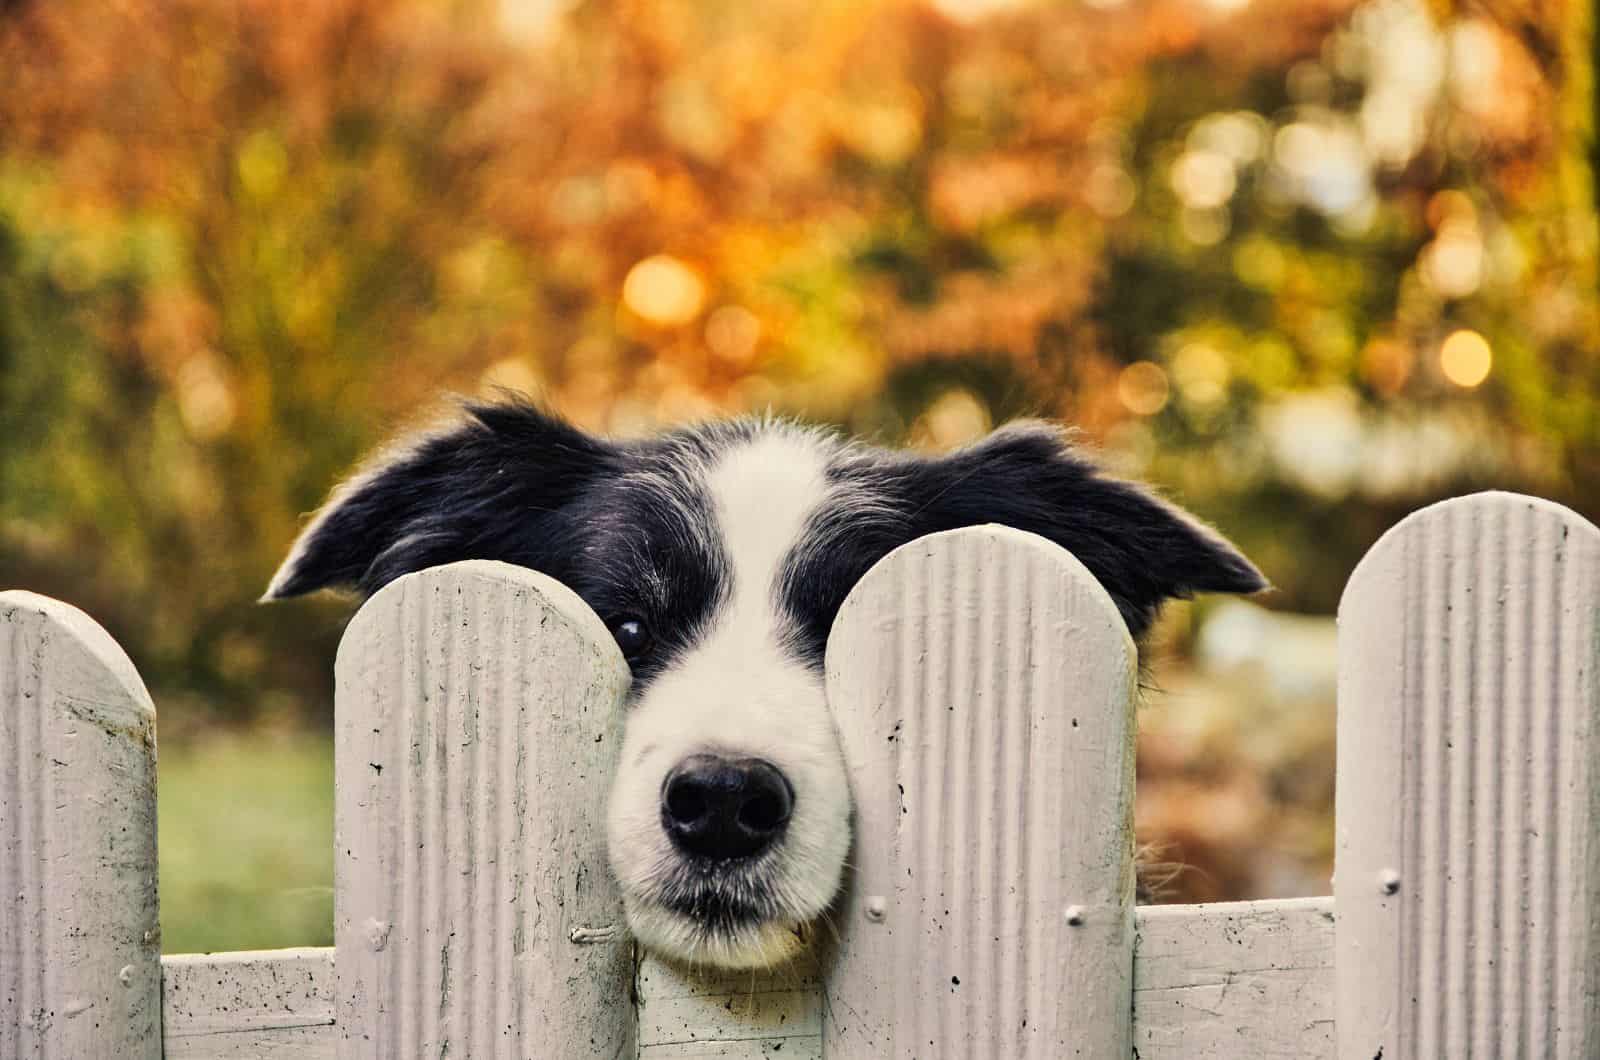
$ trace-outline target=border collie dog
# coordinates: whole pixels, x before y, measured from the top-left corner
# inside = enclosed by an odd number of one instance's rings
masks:
[[[369,595],[406,572],[466,559],[496,559],[542,571],[574,589],[608,626],[633,672],[625,736],[608,811],[609,854],[634,934],[644,945],[671,959],[736,968],[780,963],[806,948],[810,924],[826,912],[839,891],[850,839],[851,807],[846,772],[824,693],[823,654],[830,627],[848,592],[877,560],[916,537],[969,525],[997,523],[1042,535],[1072,551],[1107,589],[1136,639],[1146,631],[1163,599],[1199,591],[1254,592],[1267,586],[1259,571],[1219,535],[1142,487],[1102,475],[1053,427],[1034,422],[1007,426],[967,449],[931,458],[844,442],[823,431],[767,418],[705,424],[631,442],[596,438],[527,403],[469,404],[463,423],[416,439],[343,485],[303,532],[265,594],[269,600],[342,585]]]

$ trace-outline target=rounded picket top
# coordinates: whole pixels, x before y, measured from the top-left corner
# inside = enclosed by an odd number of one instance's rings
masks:
[[[919,538],[888,555],[864,576],[842,606],[827,647],[828,698],[841,736],[855,807],[854,871],[838,920],[840,943],[826,984],[825,1056],[1130,1056],[1134,876],[1132,825],[1136,648],[1109,594],[1074,556],[1043,537],[991,524]]]
[[[78,609],[31,592],[0,592],[0,896],[0,933],[6,956],[0,959],[0,1056],[160,1056],[160,965],[156,833],[155,710],[132,662],[106,631]]]
[[[350,620],[339,646],[340,653],[363,636],[368,625],[392,620],[393,613],[415,599],[420,586],[426,584],[436,598],[447,590],[460,596],[472,591],[508,593],[519,598],[527,595],[540,610],[540,630],[546,630],[551,619],[569,631],[571,636],[584,643],[593,657],[593,665],[622,681],[624,694],[631,678],[628,666],[603,620],[568,586],[542,573],[512,564],[487,560],[468,560],[420,570],[393,580],[368,599]]]
[[[1597,767],[1600,709],[1600,530],[1564,506],[1530,497],[1492,491],[1435,504],[1408,517],[1382,537],[1357,567],[1340,603],[1337,831],[1335,889],[1339,1056],[1419,1057],[1476,1054],[1587,1057],[1600,1048],[1600,981],[1600,771]]]
[[[336,979],[340,1056],[484,1055],[631,1056],[633,951],[606,858],[602,816],[621,733],[621,707],[631,676],[603,622],[570,589],[540,573],[498,562],[468,561],[406,575],[380,590],[354,617],[339,648],[336,666]]]

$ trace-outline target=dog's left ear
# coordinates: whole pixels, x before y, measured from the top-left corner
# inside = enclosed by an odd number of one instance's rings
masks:
[[[1105,476],[1071,446],[1059,429],[1039,422],[1007,425],[974,446],[923,464],[920,473],[913,474],[910,504],[917,535],[985,523],[998,523],[1044,536],[1071,551],[1108,590],[1135,638],[1144,634],[1164,600],[1204,591],[1251,593],[1268,588],[1268,581],[1235,547],[1196,518],[1139,485]]]

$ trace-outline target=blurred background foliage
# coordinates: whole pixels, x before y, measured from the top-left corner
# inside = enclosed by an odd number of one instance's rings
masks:
[[[887,442],[947,448],[1022,413],[1067,419],[1120,471],[1150,479],[1233,535],[1279,588],[1260,603],[1177,608],[1164,628],[1141,748],[1140,835],[1181,867],[1166,892],[1181,900],[1325,892],[1331,856],[1332,688],[1329,615],[1359,555],[1405,512],[1440,497],[1491,485],[1539,493],[1600,517],[1600,359],[1597,355],[1592,7],[1577,0],[1038,0],[322,0],[4,0],[0,29],[0,581],[69,599],[105,622],[139,664],[162,709],[164,902],[170,948],[326,941],[327,859],[304,861],[306,843],[327,845],[327,758],[314,734],[331,713],[331,657],[347,604],[253,605],[306,514],[372,445],[438,411],[441,392],[527,391],[591,428],[625,433],[695,417],[772,407]],[[254,839],[256,857],[205,858],[223,832]],[[297,896],[263,936],[260,893],[274,889]]]

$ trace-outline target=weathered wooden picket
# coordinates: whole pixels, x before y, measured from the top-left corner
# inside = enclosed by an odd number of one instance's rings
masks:
[[[1352,578],[1341,604],[1337,877],[1332,898],[1135,909],[1131,896],[1135,651],[1110,599],[1075,558],[1036,536],[984,526],[917,540],[881,562],[850,595],[829,641],[827,678],[857,806],[853,877],[815,964],[765,973],[706,974],[636,958],[605,863],[599,819],[617,744],[627,669],[597,618],[564,586],[521,569],[480,561],[423,571],[385,587],[352,620],[336,664],[336,948],[161,957],[155,892],[155,711],[127,656],[80,611],[25,592],[0,596],[0,1057],[722,1057],[1331,1057],[1600,1056],[1600,530],[1558,505],[1509,494],[1480,494],[1423,509],[1379,541]]]

